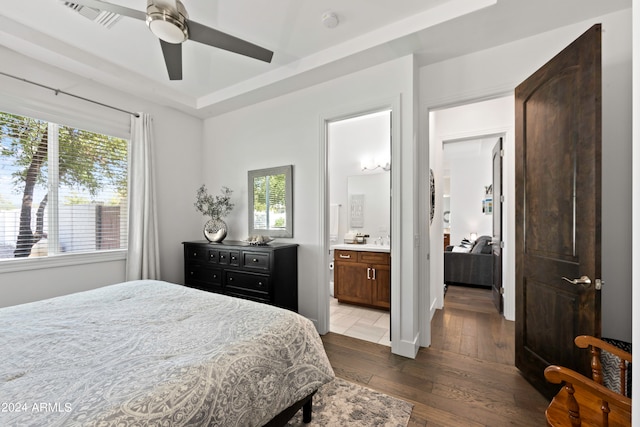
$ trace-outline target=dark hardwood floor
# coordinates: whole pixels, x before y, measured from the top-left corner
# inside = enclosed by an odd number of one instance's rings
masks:
[[[549,402],[523,379],[514,365],[514,324],[501,317],[492,305],[490,290],[450,286],[445,297],[445,308],[437,312],[432,322],[432,347],[420,349],[415,360],[392,354],[389,347],[329,332],[322,339],[327,353],[337,376],[402,399],[415,404],[408,426],[546,426],[544,412]]]

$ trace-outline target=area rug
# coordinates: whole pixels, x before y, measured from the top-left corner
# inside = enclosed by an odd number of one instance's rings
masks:
[[[406,427],[412,411],[413,405],[405,401],[335,377],[332,382],[322,386],[313,398],[312,422],[305,425],[302,420],[302,409],[297,413],[287,425],[288,427],[315,426],[339,426],[370,427],[374,426],[397,427]]]

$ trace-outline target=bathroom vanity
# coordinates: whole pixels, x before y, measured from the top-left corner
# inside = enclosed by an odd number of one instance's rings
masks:
[[[344,244],[333,246],[334,252],[334,295],[341,302],[356,304],[381,309],[390,310],[390,255],[389,246],[365,244]]]

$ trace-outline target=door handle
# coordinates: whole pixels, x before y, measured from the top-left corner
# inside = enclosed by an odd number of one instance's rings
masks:
[[[376,280],[376,269],[374,268],[372,268],[373,272],[373,276],[372,279],[375,280]]]
[[[367,279],[370,280],[371,280],[371,274],[370,276],[371,270],[371,269],[369,266],[367,269]]]
[[[591,279],[587,276],[582,276],[578,279],[568,279],[567,277],[563,277],[561,278],[572,284],[577,285],[582,285],[586,287],[587,285],[591,284]]]

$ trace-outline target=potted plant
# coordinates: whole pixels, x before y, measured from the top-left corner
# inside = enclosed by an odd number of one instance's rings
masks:
[[[227,234],[227,226],[223,219],[227,215],[232,211],[234,205],[231,201],[232,190],[225,186],[221,186],[221,195],[212,196],[208,192],[204,184],[198,189],[196,202],[194,205],[199,212],[210,218],[205,224],[204,229],[204,235],[209,242],[222,242]]]

